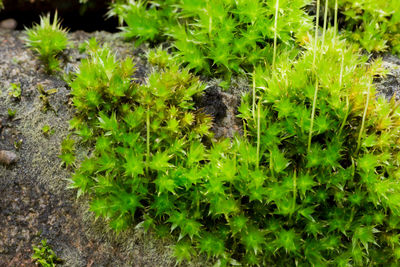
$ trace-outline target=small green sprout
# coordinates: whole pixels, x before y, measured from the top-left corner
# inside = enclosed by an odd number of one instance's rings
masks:
[[[12,60],[13,63],[18,65],[22,62],[21,61],[19,58],[15,57],[13,57]]]
[[[80,43],[77,48],[79,49],[77,50],[81,53],[85,53],[87,49],[87,45],[84,41],[84,43]]]
[[[41,83],[37,84],[37,89],[40,95],[39,96],[39,97],[42,102],[42,111],[44,112],[48,112],[46,111],[51,110],[55,111],[51,105],[48,97],[52,94],[58,93],[56,92],[59,90],[55,89],[50,89],[46,91],[43,86]]]
[[[40,17],[40,24],[36,24],[30,29],[26,29],[27,38],[25,40],[28,46],[34,51],[38,53],[41,61],[45,64],[46,72],[50,74],[60,69],[59,65],[60,63],[57,57],[63,50],[65,50],[68,44],[67,30],[61,27],[60,22],[57,16],[57,11],[53,17],[53,21],[51,23],[50,14]]]
[[[58,156],[62,161],[61,165],[65,165],[67,168],[75,166],[75,140],[74,140],[69,137],[68,137],[62,141],[61,146],[61,154]]]
[[[88,41],[81,43],[78,45],[78,49],[80,53],[86,53],[93,52],[99,49],[99,46],[95,37],[93,37],[88,40]]]
[[[14,110],[10,108],[8,110],[8,116],[11,120],[12,119],[15,117],[17,110]]]
[[[172,55],[170,54],[165,50],[160,47],[159,48],[150,50],[147,55],[148,62],[153,65],[157,66],[161,68],[165,68],[167,66],[171,66],[169,65],[174,64],[175,61]]]
[[[14,147],[17,151],[18,150],[21,148],[23,141],[21,138],[20,140],[14,141]]]
[[[33,246],[34,253],[32,256],[32,260],[43,267],[52,267],[56,266],[56,264],[64,262],[63,261],[63,260],[57,257],[55,253],[52,249],[47,243],[47,239],[43,239],[42,241],[41,239],[41,244],[38,246]]]
[[[43,135],[48,136],[52,135],[53,133],[54,135],[54,130],[50,127],[52,126],[46,125],[45,124],[42,128],[42,131]]]
[[[21,95],[22,92],[20,83],[11,83],[10,86],[9,91],[9,95],[16,99],[20,99]]]
[[[228,81],[222,80],[224,81],[222,81],[217,85],[219,86],[225,90],[227,90],[229,88],[230,84]]]

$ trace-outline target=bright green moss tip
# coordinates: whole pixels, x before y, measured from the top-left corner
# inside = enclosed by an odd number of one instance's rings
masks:
[[[45,65],[46,71],[50,73],[59,70],[59,61],[56,57],[64,50],[65,50],[68,44],[67,29],[62,28],[56,12],[54,16],[52,22],[50,14],[45,16],[41,16],[39,24],[35,24],[31,29],[26,28],[26,33],[27,37],[25,38],[26,44],[31,49],[35,52],[39,54],[39,57]]]

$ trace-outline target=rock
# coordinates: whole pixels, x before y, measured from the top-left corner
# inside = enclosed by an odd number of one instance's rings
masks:
[[[5,29],[14,30],[17,26],[17,21],[15,19],[11,18],[7,19],[6,19],[0,22],[0,28]]]
[[[223,99],[220,88],[217,86],[211,86],[205,90],[204,94],[198,103],[198,107],[203,109],[204,112],[209,115],[213,117],[214,121],[214,123],[217,123],[226,117],[227,107],[223,101]]]
[[[18,156],[13,152],[12,151],[0,150],[0,163],[7,165],[8,165],[12,164],[18,160]]]
[[[379,96],[381,95],[388,99],[390,99],[394,96],[396,100],[400,100],[400,59],[392,55],[384,55],[383,60],[383,67],[389,71],[388,75],[385,78],[376,80],[375,83],[377,90],[377,95]]]

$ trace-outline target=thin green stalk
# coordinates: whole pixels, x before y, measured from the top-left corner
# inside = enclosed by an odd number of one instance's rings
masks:
[[[324,19],[323,27],[322,42],[322,49],[324,48],[325,38],[327,26],[327,22],[328,6],[329,0],[326,0],[325,2]]]
[[[346,97],[346,113],[343,121],[340,128],[339,133],[338,135],[340,136],[345,125],[346,124],[349,113],[349,91],[347,88]],[[342,50],[342,56],[341,65],[340,76],[339,80],[340,88],[342,88],[343,73],[344,63],[344,54]]]
[[[276,55],[277,49],[277,26],[278,18],[279,4],[279,0],[276,0],[275,10],[275,14],[274,31],[274,43],[273,60],[272,67],[275,68]]]
[[[290,218],[293,213],[294,213],[296,205],[297,191],[297,179],[296,170],[294,170],[293,183],[293,193],[292,208],[290,216]]]
[[[344,52],[342,49],[341,53],[342,51],[341,63],[341,67],[339,81],[340,87],[342,87],[343,79],[344,62]]]
[[[212,33],[212,16],[209,16],[209,35],[211,39]]]
[[[147,151],[146,158],[146,171],[148,174],[148,168],[150,160],[150,108],[148,105],[147,109],[146,118],[146,129],[147,127],[146,142]]]
[[[209,25],[208,30],[209,38],[211,38],[212,34],[212,25],[213,23],[211,14],[208,13],[209,21]],[[207,10],[210,10],[210,6],[209,6],[210,4],[208,0],[207,3]]]
[[[313,129],[316,105],[317,101],[318,91],[319,84],[317,75],[316,70],[315,62],[316,60],[318,36],[319,18],[320,0],[317,0],[316,20],[315,29],[314,53],[313,61],[313,65],[312,65],[316,81],[312,108],[311,119],[309,135],[308,140],[308,146],[307,153],[311,152],[310,151]]]
[[[357,154],[360,148],[361,144],[361,140],[365,125],[365,121],[368,109],[370,96],[371,81],[368,86],[367,98],[366,103],[364,110],[361,127],[357,142],[356,154]]]
[[[356,213],[356,211],[354,205],[351,211],[350,216],[350,217],[346,224],[346,228],[350,228],[352,223],[353,223],[354,217]]]
[[[335,0],[335,4],[334,19],[334,43],[336,39],[336,35],[338,30],[338,22],[337,24],[338,16],[338,0]]]
[[[247,137],[247,132],[246,123],[244,119],[243,122],[243,135],[246,139]]]
[[[317,49],[318,36],[319,18],[320,0],[317,0],[316,18],[315,30],[314,45],[314,51],[313,66],[315,69],[315,64]]]
[[[313,101],[312,110],[310,126],[310,128],[308,140],[308,147],[307,151],[308,153],[310,152],[312,136],[313,132],[313,127],[315,114],[316,106],[318,92],[319,82],[317,77],[316,79],[315,88]]]
[[[274,170],[273,167],[274,167],[273,164],[272,156],[272,152],[270,149],[270,165],[269,163],[270,167],[271,175],[273,179],[274,182],[275,180]]]
[[[252,104],[252,110],[253,120],[255,121],[256,117],[255,119],[255,110],[256,96],[256,92],[255,75],[255,69],[253,72],[253,78],[252,91],[253,95]]]
[[[257,152],[256,158],[257,156],[257,168],[259,167],[260,157],[260,121],[261,113],[260,111],[261,107],[260,100],[258,101],[257,114],[257,150],[256,154]]]

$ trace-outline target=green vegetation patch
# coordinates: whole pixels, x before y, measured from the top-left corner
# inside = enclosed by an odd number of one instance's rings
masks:
[[[100,48],[94,39],[81,47],[89,55],[82,62],[79,70],[68,79],[76,115],[70,122],[70,127],[78,137],[78,144],[88,146],[90,154],[77,166],[75,154],[76,138],[70,136],[61,143],[61,158],[65,166],[74,169],[70,187],[77,189],[78,195],[87,194],[91,200],[90,209],[98,216],[103,216],[118,233],[134,223],[161,236],[175,237],[174,255],[179,263],[191,261],[194,256],[201,255],[217,265],[310,266],[397,266],[400,256],[399,224],[400,220],[399,152],[400,118],[397,102],[375,97],[374,79],[384,75],[379,60],[373,62],[360,54],[357,44],[349,44],[339,37],[347,36],[369,52],[383,51],[390,48],[397,52],[398,8],[394,1],[351,1],[325,2],[326,7],[335,3],[335,19],[339,11],[345,15],[345,35],[336,35],[336,28],[327,31],[329,9],[325,9],[322,31],[319,35],[319,0],[317,6],[315,37],[311,38],[311,17],[302,10],[311,2],[304,0],[263,1],[259,0],[197,0],[131,1],[113,3],[111,13],[127,24],[121,28],[125,37],[155,44],[166,40],[172,43],[171,54],[161,49],[148,52],[148,62],[158,65],[142,85],[134,80],[135,66],[131,57],[119,61],[107,46]],[[252,79],[252,92],[244,96],[238,111],[243,123],[243,135],[230,139],[215,140],[210,130],[212,119],[195,108],[193,97],[202,93],[205,87],[192,72],[210,75],[223,75],[228,82],[231,74],[248,74]],[[66,46],[40,44],[35,49],[52,70],[51,61]],[[55,44],[63,44],[57,17],[51,25],[49,15],[35,31],[51,26],[56,29]],[[41,91],[43,103],[50,92]],[[31,39],[37,35],[27,31]]]
[[[345,17],[345,23],[344,28],[346,32],[345,35],[350,39],[361,44],[362,47],[369,52],[374,52],[391,51],[394,53],[400,54],[400,4],[398,0],[379,0],[375,1],[363,0],[339,0],[338,4],[341,12]]]
[[[133,59],[117,60],[107,47],[99,48],[93,40],[88,46],[90,56],[83,61],[79,71],[70,83],[77,114],[70,124],[82,141],[92,148],[91,154],[81,162],[71,180],[71,187],[78,189],[78,195],[87,194],[91,197],[91,210],[106,219],[115,230],[120,231],[132,224],[138,224],[163,236],[172,234],[176,239],[174,254],[178,262],[189,261],[196,255],[204,255],[211,261],[223,266],[235,264],[254,265],[315,265],[360,266],[368,264],[389,266],[398,264],[400,245],[398,238],[400,212],[399,161],[399,145],[400,119],[396,102],[375,97],[373,78],[383,74],[379,62],[367,64],[367,57],[360,56],[357,48],[333,37],[335,33],[328,31],[325,39],[310,45],[296,61],[290,59],[277,61],[274,71],[259,67],[253,74],[253,92],[245,96],[239,110],[244,123],[245,134],[232,139],[213,140],[210,132],[211,118],[193,109],[192,96],[201,93],[204,87],[187,69],[179,69],[172,59],[165,63],[168,54],[161,51],[149,53],[151,60],[165,66],[149,76],[145,84],[138,84],[131,78],[134,71]],[[66,140],[63,149],[69,146]]]
[[[9,96],[13,97],[14,99],[19,100],[21,97],[22,91],[20,83],[10,83],[9,94]]]
[[[176,195],[175,191],[184,185],[190,187],[196,184],[195,179],[185,180],[182,176],[188,176],[186,165],[196,163],[202,159],[205,148],[201,141],[210,138],[211,118],[200,112],[194,111],[192,97],[202,92],[204,86],[186,70],[180,70],[177,66],[169,67],[160,72],[154,72],[148,79],[147,84],[141,85],[134,82],[131,77],[135,69],[131,58],[118,62],[108,48],[93,47],[89,58],[83,61],[74,81],[70,83],[74,103],[79,115],[69,122],[83,141],[94,145],[94,150],[89,158],[85,159],[72,178],[73,182],[72,186],[79,189],[78,194],[89,193],[94,197],[90,208],[98,215],[108,217],[113,228],[120,231],[133,221],[135,213],[140,218],[148,213],[154,215],[158,209],[153,203],[170,205],[172,200],[163,203],[159,202],[170,194]],[[183,178],[178,184],[170,176]],[[168,211],[168,207],[160,207],[160,211]],[[194,154],[190,160],[185,157],[191,153]],[[63,143],[63,150],[67,150],[67,143]]]
[[[243,0],[238,1],[228,0],[207,1],[201,0],[170,0],[166,1],[129,1],[125,4],[118,3],[113,5],[112,14],[118,15],[121,20],[125,22],[126,26],[122,27],[123,35],[128,38],[136,38],[137,43],[145,41],[159,42],[166,39],[171,40],[177,56],[188,68],[204,74],[221,73],[229,77],[231,73],[251,72],[254,65],[272,63],[273,51],[272,45],[276,31],[276,35],[282,49],[292,48],[296,40],[302,41],[311,27],[311,20],[302,9],[311,2],[307,0],[283,0],[279,1]],[[278,18],[276,25],[274,16],[277,12]]]
[[[45,65],[46,72],[51,73],[55,72],[60,70],[60,63],[57,57],[63,50],[65,50],[68,44],[67,30],[62,28],[58,19],[56,12],[51,23],[50,13],[49,15],[40,17],[40,24],[36,24],[30,29],[26,29],[27,36],[25,40],[28,47],[29,47],[34,51],[39,54],[39,58]]]
[[[43,239],[40,245],[38,246],[33,246],[34,254],[33,252],[32,259],[33,261],[43,267],[54,267],[58,264],[64,263],[63,262],[63,260],[57,257],[55,253],[52,249],[47,243],[47,239]]]

